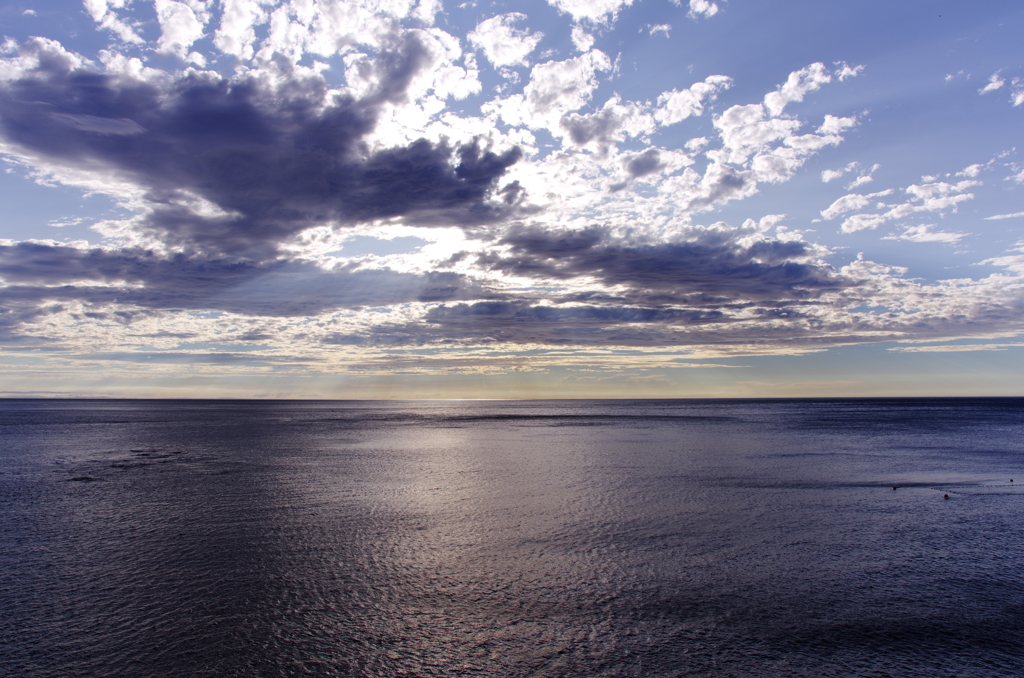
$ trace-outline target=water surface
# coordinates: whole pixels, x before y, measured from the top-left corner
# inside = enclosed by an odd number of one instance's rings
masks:
[[[1020,676],[1024,669],[1024,399],[924,399],[914,400],[668,401],[509,401],[345,402],[0,400],[0,674],[25,676]]]

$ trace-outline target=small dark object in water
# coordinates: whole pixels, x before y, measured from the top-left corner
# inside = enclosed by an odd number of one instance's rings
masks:
[[[71,481],[81,481],[88,482],[95,481],[95,478],[88,476],[78,476],[80,477],[75,477],[68,479]]]
[[[944,494],[944,500],[948,500],[949,499],[949,495],[948,494]]]
[[[893,486],[893,488],[892,488],[894,491],[897,490],[897,486]]]

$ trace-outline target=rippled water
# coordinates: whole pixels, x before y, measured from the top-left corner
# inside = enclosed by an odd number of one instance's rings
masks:
[[[338,402],[0,400],[0,674],[14,676],[1014,676],[1024,675],[1024,462],[1024,399],[971,400]]]

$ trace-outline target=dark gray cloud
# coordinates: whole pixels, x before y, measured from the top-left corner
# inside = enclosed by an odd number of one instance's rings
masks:
[[[508,344],[583,346],[617,346],[652,347],[715,345],[726,351],[731,344],[740,352],[749,353],[752,346],[787,346],[804,349],[812,349],[848,343],[899,339],[898,329],[886,335],[878,333],[878,328],[850,326],[825,328],[797,313],[773,319],[788,321],[770,325],[720,310],[615,306],[550,305],[524,301],[494,301],[443,305],[431,308],[421,322],[380,324],[359,333],[331,336],[323,343],[382,347]]]
[[[736,233],[726,234],[712,230],[693,242],[633,245],[613,240],[605,228],[595,227],[580,231],[554,232],[528,226],[511,229],[500,243],[510,246],[508,253],[480,255],[480,265],[512,275],[563,280],[587,276],[596,277],[606,285],[625,286],[632,298],[658,304],[675,302],[704,306],[718,306],[737,303],[774,305],[813,300],[824,292],[839,290],[854,283],[839,275],[829,266],[810,259],[809,247],[805,242],[761,239],[749,244],[738,242]]]
[[[582,146],[594,141],[604,144],[611,143],[622,125],[622,117],[611,109],[605,109],[595,113],[582,115],[574,112],[561,117],[560,124],[569,134],[571,140],[577,145]]]
[[[615,306],[555,306],[516,302],[496,301],[433,307],[425,316],[425,321],[441,329],[444,336],[484,337],[499,341],[548,344],[569,343],[635,343],[640,337],[657,335],[662,343],[666,340],[665,328],[678,325],[689,327],[725,321],[726,317],[719,311],[686,309]]]
[[[521,198],[519,185],[499,186],[500,177],[523,155],[517,147],[499,154],[474,143],[455,145],[422,140],[370,153],[362,139],[374,129],[382,103],[403,100],[410,81],[429,61],[426,50],[413,33],[406,33],[378,58],[365,63],[378,86],[360,99],[329,94],[323,80],[286,71],[286,85],[272,87],[252,76],[226,80],[209,74],[192,72],[175,79],[145,81],[107,75],[76,65],[45,41],[28,41],[21,50],[39,55],[39,67],[0,88],[0,131],[11,144],[56,163],[81,168],[106,168],[144,188],[152,211],[144,225],[154,235],[174,247],[202,253],[232,254],[260,260],[273,256],[278,242],[308,227],[326,221],[353,223],[400,216],[418,224],[475,225],[502,219]],[[206,217],[182,205],[185,194],[199,195],[224,211],[228,216]]]
[[[659,171],[666,166],[661,160],[659,151],[653,147],[641,153],[628,157],[625,163],[625,168],[630,178],[639,178]]]
[[[92,304],[118,303],[152,310],[218,310],[250,315],[285,317],[309,316],[336,309],[384,305],[414,301],[447,301],[479,298],[488,294],[461,275],[441,272],[423,274],[401,273],[389,270],[359,270],[351,265],[327,271],[309,263],[289,261],[260,263],[227,259],[201,259],[182,255],[166,258],[138,250],[108,251],[100,249],[87,250],[24,242],[0,247],[0,278],[8,285],[0,291],[0,309],[11,322],[29,322],[48,304],[77,300]]]

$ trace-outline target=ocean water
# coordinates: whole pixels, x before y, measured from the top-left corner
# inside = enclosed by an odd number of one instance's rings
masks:
[[[979,676],[1024,676],[1024,399],[734,401],[515,401],[337,402],[0,400],[0,676]]]

